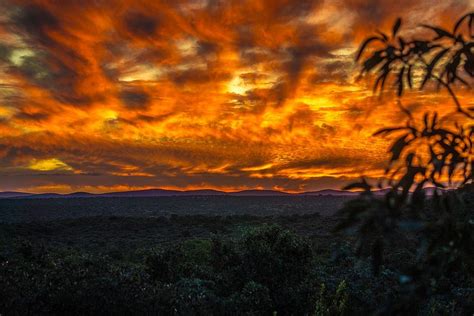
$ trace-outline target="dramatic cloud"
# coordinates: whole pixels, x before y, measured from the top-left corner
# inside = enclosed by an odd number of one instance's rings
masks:
[[[353,60],[358,43],[376,29],[389,29],[398,16],[404,16],[404,31],[411,34],[419,23],[428,22],[449,25],[460,15],[474,8],[471,0],[422,1],[302,0],[269,0],[83,1],[3,0],[0,4],[0,190],[58,191],[65,192],[77,190],[102,191],[156,187],[181,188],[217,188],[229,190],[248,188],[273,188],[296,191],[340,186],[362,175],[377,177],[382,176],[388,140],[371,137],[375,130],[404,119],[391,92],[387,92],[382,98],[373,95],[367,81],[356,81],[357,69]],[[433,95],[413,92],[407,95],[404,105],[416,113],[422,113],[428,105],[447,112],[453,107],[444,93]],[[472,101],[472,93],[460,90],[459,97],[467,104]]]

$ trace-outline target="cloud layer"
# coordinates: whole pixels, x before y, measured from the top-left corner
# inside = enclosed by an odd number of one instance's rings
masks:
[[[389,29],[396,17],[403,15],[405,32],[411,32],[418,23],[426,22],[450,25],[455,18],[474,8],[470,0],[429,1],[285,0],[103,1],[6,1],[0,2],[0,154],[0,190],[16,190],[69,192],[77,190],[102,191],[148,187],[241,189],[246,188],[272,188],[297,191],[339,186],[361,175],[376,177],[381,176],[386,156],[387,141],[369,136],[379,128],[403,120],[390,93],[381,99],[373,95],[366,81],[355,82],[356,71],[353,56],[359,42],[376,28]],[[413,93],[404,101],[419,113],[426,109],[425,104],[450,109],[449,99],[443,94],[433,96]],[[460,91],[460,97],[469,103],[472,96]]]

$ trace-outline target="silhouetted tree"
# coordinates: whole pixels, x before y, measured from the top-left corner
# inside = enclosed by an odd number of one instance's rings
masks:
[[[428,82],[434,82],[438,89],[446,89],[455,105],[455,112],[461,114],[462,119],[449,128],[445,117],[439,117],[438,113],[425,113],[422,122],[418,122],[410,112],[399,103],[401,109],[408,117],[405,125],[382,129],[374,134],[384,136],[392,134],[398,135],[389,150],[390,156],[385,178],[376,185],[380,188],[390,187],[388,191],[382,198],[373,193],[373,186],[364,179],[360,182],[349,185],[345,189],[360,189],[364,191],[359,198],[348,203],[341,211],[344,216],[337,230],[356,231],[357,239],[356,250],[359,255],[371,256],[374,272],[378,273],[383,264],[383,255],[388,252],[387,245],[402,242],[404,231],[415,232],[421,236],[416,262],[400,275],[400,282],[407,290],[405,299],[391,305],[391,310],[416,311],[419,302],[429,296],[439,284],[440,279],[460,272],[471,283],[474,277],[474,212],[470,198],[466,193],[473,186],[474,176],[474,107],[463,107],[454,90],[459,84],[468,87],[474,76],[474,13],[469,13],[459,19],[451,31],[437,26],[420,25],[434,34],[426,39],[408,39],[399,34],[402,23],[400,18],[395,22],[390,35],[380,32],[364,41],[356,55],[356,61],[361,62],[361,76],[375,75],[373,88],[375,93],[382,93],[388,82],[393,81],[399,99],[408,90],[415,89],[426,90]],[[425,197],[426,187],[434,187],[434,197],[429,200]],[[442,190],[448,187],[455,190]]]

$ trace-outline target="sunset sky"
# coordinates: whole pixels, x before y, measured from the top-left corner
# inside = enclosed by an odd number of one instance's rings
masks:
[[[401,33],[412,34],[420,23],[440,24],[450,28],[460,16],[474,9],[473,0],[293,0],[220,1],[216,0],[130,1],[89,0],[83,1],[18,1],[0,0],[0,191],[59,192],[83,191],[96,192],[154,188],[192,189],[211,188],[224,190],[269,189],[303,191],[340,187],[362,175],[375,178],[382,175],[390,140],[371,136],[379,128],[403,122],[394,94],[388,90],[382,97],[373,95],[369,79],[356,81],[358,70],[353,58],[359,43],[376,29],[389,30],[398,16],[404,17]],[[402,100],[404,105],[419,114],[426,110],[450,111],[454,108],[445,92],[435,93],[410,92]],[[472,92],[459,89],[458,93],[462,103],[474,105]]]

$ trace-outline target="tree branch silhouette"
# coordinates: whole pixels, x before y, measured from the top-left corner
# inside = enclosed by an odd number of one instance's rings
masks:
[[[393,25],[391,36],[379,31],[373,36],[366,39],[361,45],[355,59],[361,64],[360,77],[373,73],[377,74],[373,87],[374,93],[382,93],[389,78],[393,76],[400,109],[409,117],[405,125],[385,128],[376,132],[374,136],[399,135],[389,149],[390,157],[385,173],[386,179],[381,179],[377,185],[380,190],[388,185],[388,192],[382,196],[373,192],[374,187],[363,178],[360,182],[348,185],[345,189],[359,189],[363,191],[358,198],[348,202],[340,211],[342,218],[336,230],[356,234],[356,254],[370,257],[376,274],[383,268],[384,256],[391,249],[390,245],[400,243],[406,234],[413,233],[420,237],[417,260],[408,271],[400,272],[399,279],[406,291],[398,305],[399,312],[413,313],[435,289],[439,280],[455,272],[464,273],[465,277],[474,281],[474,228],[474,209],[469,204],[467,196],[474,196],[474,107],[464,108],[454,90],[454,85],[459,83],[471,88],[465,78],[473,79],[474,75],[474,11],[458,19],[451,32],[438,26],[424,25],[420,26],[435,33],[435,38],[408,40],[398,34],[402,25],[400,17]],[[413,77],[416,70],[424,73],[418,90],[424,90],[428,81],[436,81],[438,89],[444,87],[457,108],[455,113],[461,113],[467,122],[456,122],[454,129],[445,127],[437,112],[425,114],[421,123],[416,122],[411,112],[402,106],[400,99],[407,89],[415,89]],[[426,189],[432,185],[433,195],[431,199],[426,198]],[[453,190],[445,190],[446,184]],[[369,55],[363,58],[368,50]]]

